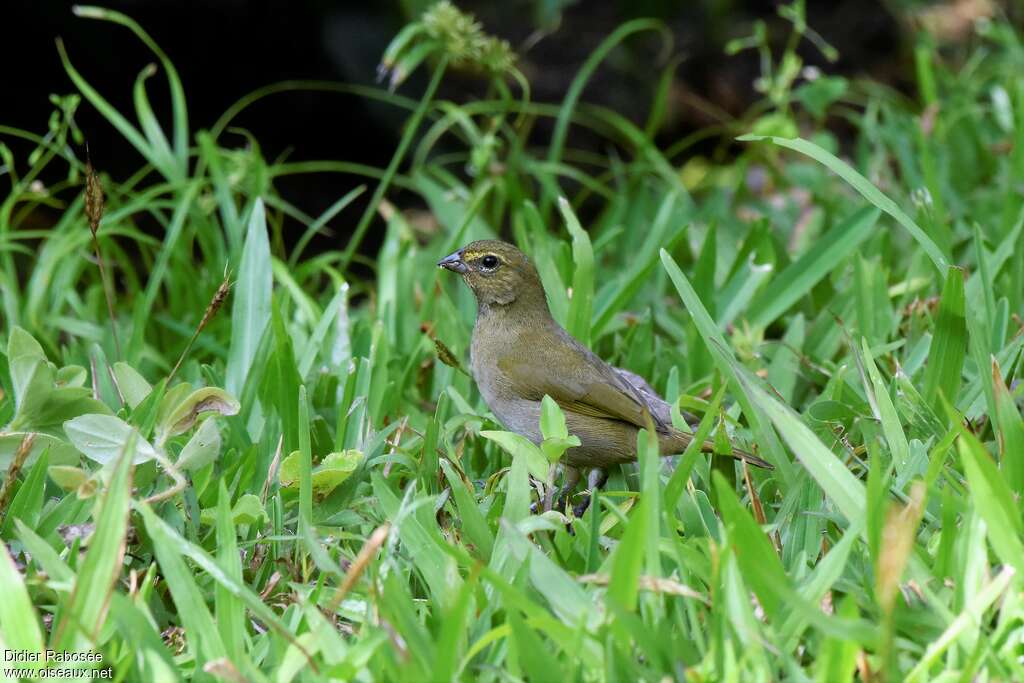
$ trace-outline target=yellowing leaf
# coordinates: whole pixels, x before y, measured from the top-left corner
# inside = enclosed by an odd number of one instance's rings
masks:
[[[355,470],[363,459],[363,453],[355,449],[348,449],[341,452],[335,452],[328,454],[318,466],[312,470],[312,483],[314,496],[321,498],[326,496],[347,479]],[[294,451],[282,461],[279,471],[279,481],[283,487],[297,490],[299,485],[300,463],[300,451]]]

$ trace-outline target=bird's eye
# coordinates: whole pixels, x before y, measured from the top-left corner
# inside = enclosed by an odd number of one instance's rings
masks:
[[[484,268],[490,270],[498,267],[499,261],[497,257],[493,255],[486,255],[481,259],[481,263]]]

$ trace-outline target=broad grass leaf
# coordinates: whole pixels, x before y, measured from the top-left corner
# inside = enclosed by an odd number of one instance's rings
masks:
[[[192,392],[185,397],[161,419],[156,428],[157,443],[161,444],[169,438],[186,432],[191,429],[202,414],[212,412],[227,416],[235,415],[239,412],[240,404],[238,400],[224,390],[216,387],[203,387]]]
[[[1019,573],[1024,571],[1024,523],[1009,486],[978,439],[966,429],[962,429],[957,444],[974,505],[985,521],[988,537],[997,555],[1005,562],[1012,565]]]
[[[152,392],[152,386],[140,373],[127,363],[118,361],[113,364],[112,369],[122,396],[130,408],[134,409]]]
[[[45,647],[39,619],[22,577],[5,545],[0,541],[0,591],[3,595],[0,605],[0,639],[9,651],[19,651],[29,653],[41,653]]]
[[[451,463],[446,459],[440,459],[439,464],[448,481],[459,517],[464,540],[475,545],[482,561],[488,562],[494,547],[494,537],[489,526],[478,505],[473,494],[455,471]]]
[[[547,680],[567,680],[565,673],[560,665],[560,661],[539,636],[539,631],[529,626],[514,609],[508,616],[512,640],[514,644],[519,665],[526,675],[526,680],[540,681]]]
[[[865,487],[820,440],[789,407],[782,404],[762,389],[748,371],[737,364],[734,369],[745,390],[773,423],[798,459],[849,521],[861,520],[866,512]]]
[[[325,497],[346,480],[358,467],[364,458],[363,453],[355,449],[348,449],[344,451],[331,453],[324,457],[320,464],[313,468],[311,472],[311,484],[314,497],[318,499]],[[301,477],[301,452],[294,451],[281,462],[279,473],[279,479],[282,486],[286,488],[298,490]]]
[[[261,339],[270,321],[271,311],[272,278],[271,257],[263,201],[256,199],[249,217],[237,282],[234,288],[232,308],[232,332],[226,372],[226,389],[234,395],[240,395]]]
[[[522,436],[513,432],[493,430],[483,430],[479,434],[487,439],[495,442],[504,450],[514,457],[523,457],[532,476],[542,480],[546,479],[548,472],[548,461],[538,447],[529,440]]]
[[[648,523],[646,508],[650,503],[647,499],[641,499],[629,521],[623,534],[610,558],[611,563],[610,578],[607,596],[628,611],[634,611],[637,607],[639,580],[644,562],[648,530]]]
[[[436,524],[428,513],[426,521],[420,513],[424,511],[423,502],[431,502],[433,498],[413,499],[414,487],[408,487],[405,501],[400,501],[384,478],[375,471],[372,476],[373,491],[388,518],[395,527],[402,542],[410,554],[413,562],[423,578],[428,592],[439,605],[450,607],[463,583],[451,556],[441,548],[446,542],[441,536]]]
[[[187,542],[176,533],[145,504],[141,504],[138,509],[144,521],[146,529],[153,541],[153,550],[185,634],[188,650],[200,667],[209,661],[224,658],[227,654],[222,638],[207,604],[206,597],[185,561],[187,554],[183,546]],[[214,577],[224,575],[218,568]],[[212,559],[207,558],[210,566],[214,566]]]
[[[549,604],[554,614],[562,623],[574,628],[582,625],[595,626],[598,618],[598,612],[593,601],[575,579],[566,570],[534,544],[523,532],[506,518],[501,521],[501,537],[507,540],[510,551],[522,565],[527,565],[529,579],[534,588]],[[638,557],[642,562],[642,552]]]
[[[718,471],[713,470],[712,474],[723,520],[726,526],[730,541],[746,581],[755,592],[768,618],[774,621],[779,619],[782,605],[778,597],[785,591],[792,590],[789,579],[779,558],[766,535],[740,503],[732,487]]]
[[[869,207],[863,207],[815,241],[813,246],[771,280],[754,298],[748,306],[748,321],[755,326],[766,326],[778,318],[854,252],[859,244],[869,236],[880,215],[880,210]]]
[[[967,328],[965,314],[965,299],[963,273],[959,268],[949,267],[947,274],[925,371],[924,397],[941,415],[942,405],[939,395],[943,396],[952,401],[958,394],[963,366],[967,351]]]
[[[569,302],[568,317],[566,329],[585,345],[589,343],[591,329],[594,291],[594,253],[588,233],[584,231],[566,199],[562,196],[558,201],[558,206],[572,239],[572,252],[574,267],[572,286],[572,296]]]
[[[103,465],[111,464],[124,449],[130,438],[135,437],[136,441],[133,450],[133,464],[140,464],[156,458],[156,451],[152,444],[141,438],[137,429],[117,417],[110,415],[89,414],[64,422],[64,431],[76,448],[88,458]]]
[[[214,461],[219,456],[221,448],[221,436],[215,419],[205,419],[182,449],[175,464],[179,469],[187,471],[199,469]]]
[[[96,647],[108,608],[110,593],[115,590],[122,571],[122,563],[126,551],[134,456],[140,439],[135,431],[128,431],[113,459],[113,474],[99,499],[95,530],[91,537],[85,557],[77,571],[73,590],[58,625],[54,630],[51,644],[61,649],[76,650]]]
[[[991,372],[994,388],[995,413],[1001,459],[1001,469],[1012,492],[1018,497],[1024,494],[1024,423],[1013,396],[1003,379],[998,363],[993,356],[991,360]]]
[[[880,423],[897,473],[902,474],[909,462],[910,454],[909,444],[888,388],[877,368],[868,346],[867,338],[861,338],[862,363],[867,373],[865,391]]]

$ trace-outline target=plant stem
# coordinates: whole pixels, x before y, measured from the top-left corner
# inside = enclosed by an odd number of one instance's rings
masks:
[[[397,149],[389,164],[347,245],[340,260],[339,268],[343,270],[348,267],[366,232],[380,202],[390,185],[419,127],[422,120],[432,101],[447,66],[447,58],[442,58],[435,68],[428,86],[418,106],[407,122]]]

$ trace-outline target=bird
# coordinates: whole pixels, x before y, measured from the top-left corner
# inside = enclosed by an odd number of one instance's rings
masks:
[[[487,406],[504,427],[538,444],[543,440],[540,428],[542,400],[546,394],[562,409],[569,434],[577,436],[581,444],[570,448],[563,454],[564,479],[558,494],[558,506],[561,510],[586,471],[588,490],[573,512],[581,518],[594,494],[607,480],[609,467],[637,460],[637,431],[653,424],[661,455],[682,454],[694,436],[672,426],[670,405],[638,374],[610,365],[567,332],[552,316],[538,271],[528,257],[514,245],[498,240],[479,240],[469,244],[438,261],[438,267],[457,273],[476,297],[477,313],[470,346],[470,372]],[[773,465],[747,452],[734,448],[732,456],[769,470]],[[713,443],[705,440],[700,450],[713,453]]]

